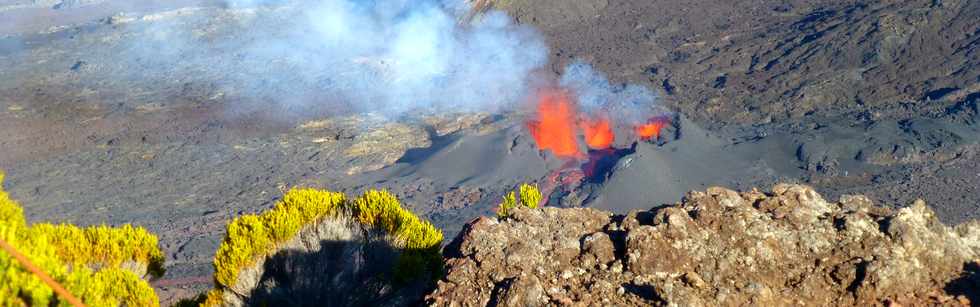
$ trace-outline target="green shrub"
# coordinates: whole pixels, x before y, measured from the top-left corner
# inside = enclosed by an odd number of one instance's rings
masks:
[[[396,246],[403,250],[395,270],[396,279],[412,279],[423,271],[440,272],[442,263],[439,247],[443,239],[442,233],[430,223],[420,219],[409,211],[402,208],[398,200],[390,192],[372,190],[351,201],[340,193],[311,189],[293,189],[285,194],[282,200],[270,210],[257,215],[242,215],[228,224],[226,237],[219,247],[214,260],[215,279],[219,288],[228,288],[236,283],[240,271],[276,251],[276,246],[286,242],[299,233],[303,226],[314,224],[326,218],[334,218],[341,214],[348,215],[361,224],[382,230],[396,238]],[[216,306],[222,303],[221,290],[211,290],[204,301],[203,306]]]
[[[10,199],[5,191],[3,190],[2,185],[4,178],[4,173],[0,170],[0,222],[15,227],[23,227],[26,223],[22,208]]]
[[[223,302],[222,291],[216,288],[211,290],[206,293],[203,301],[199,306],[222,306]]]
[[[403,248],[410,250],[421,250],[441,245],[443,237],[441,231],[435,228],[431,223],[422,220],[409,211],[402,208],[399,202],[393,195],[386,191],[370,190],[354,201],[352,213],[361,224],[377,227],[396,237]]]
[[[409,211],[402,208],[398,200],[390,192],[373,190],[367,192],[353,202],[353,216],[357,218],[360,223],[380,228],[392,235],[398,240],[398,245],[404,248],[394,271],[396,281],[403,282],[409,281],[426,271],[432,272],[436,275],[440,274],[442,269],[442,261],[439,248],[443,239],[442,232],[426,221],[421,220]]]
[[[296,235],[303,226],[311,223],[321,218],[333,216],[337,213],[337,209],[345,202],[344,194],[310,189],[294,189],[284,195],[283,200],[277,203],[274,208],[259,215],[244,215],[237,218],[227,225],[227,235],[217,251],[214,259],[215,279],[217,283],[226,287],[232,286],[236,281],[240,270],[253,264],[261,257],[265,256],[274,250],[275,245],[286,241]]]
[[[498,218],[505,218],[510,216],[512,209],[517,206],[517,202],[515,192],[511,191],[503,197],[503,201],[499,204],[497,212]]]
[[[158,299],[152,287],[145,281],[128,270],[115,267],[107,267],[94,272],[94,274],[78,274],[84,278],[74,280],[70,279],[69,290],[78,289],[74,294],[90,306],[159,306]]]
[[[538,186],[530,185],[524,183],[519,186],[519,194],[520,196],[519,203],[514,191],[510,192],[504,196],[502,202],[498,205],[497,214],[498,218],[506,218],[510,216],[514,208],[521,206],[533,209],[536,209],[543,196],[537,187]]]
[[[403,208],[397,199],[387,191],[369,191],[350,202],[340,193],[310,189],[293,189],[270,210],[258,215],[242,215],[228,224],[226,237],[216,253],[214,261],[216,288],[198,299],[205,307],[222,304],[222,287],[229,287],[237,281],[239,271],[274,251],[276,246],[294,237],[304,226],[342,214],[351,216],[358,222],[384,231],[395,238],[395,246],[403,250],[394,269],[396,280],[410,281],[426,271],[439,274],[443,268],[439,248],[444,236],[441,231]],[[160,277],[163,273],[163,255],[157,245],[157,238],[142,228],[126,225],[116,228],[101,226],[81,228],[67,224],[27,224],[21,207],[8,198],[7,194],[0,187],[0,237],[18,249],[36,265],[90,306],[159,306],[158,299],[149,284],[132,272],[119,267],[131,261],[147,264],[149,274]],[[65,305],[48,286],[5,253],[0,253],[0,306],[38,306]],[[4,175],[0,171],[0,184]]]
[[[163,266],[164,258],[162,251],[157,247],[157,238],[141,227],[134,227],[128,224],[115,228],[103,225],[83,228],[68,224],[52,225],[54,224],[39,223],[31,226],[35,234],[46,236],[50,243],[57,246],[57,254],[61,260],[67,263],[83,264],[95,267],[119,267],[129,260],[147,264],[149,273],[157,277],[162,276],[164,272]]]
[[[526,184],[522,184],[519,189],[521,199],[521,203],[526,207],[533,209],[537,208],[539,203],[542,198],[542,195],[537,186],[534,186]]]
[[[104,226],[82,228],[65,224],[58,225],[44,224],[27,225],[20,207],[0,187],[0,237],[27,257],[36,266],[45,272],[89,306],[159,306],[158,299],[149,284],[133,272],[119,267],[123,263],[130,261],[140,262],[148,265],[150,273],[157,275],[162,274],[163,255],[157,246],[157,238],[144,229],[127,225],[117,229]],[[0,306],[68,306],[67,302],[59,300],[53,290],[6,252],[0,251]],[[0,171],[0,185],[4,175]]]

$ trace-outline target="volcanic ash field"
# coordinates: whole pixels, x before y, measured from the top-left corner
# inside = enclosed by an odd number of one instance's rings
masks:
[[[211,286],[211,259],[230,218],[267,209],[290,187],[306,186],[356,194],[370,188],[389,189],[411,210],[434,222],[451,239],[468,220],[491,214],[501,197],[522,182],[540,186],[549,206],[600,208],[620,213],[678,202],[685,192],[718,185],[747,190],[784,181],[812,186],[829,200],[844,194],[866,194],[877,203],[907,203],[923,198],[945,223],[954,224],[980,217],[980,116],[980,2],[976,1],[638,1],[391,1],[116,1],[40,1],[0,0],[0,166],[7,174],[7,190],[22,203],[29,219],[90,225],[132,223],[158,234],[166,254],[167,274],[155,284],[164,302],[192,295]]]

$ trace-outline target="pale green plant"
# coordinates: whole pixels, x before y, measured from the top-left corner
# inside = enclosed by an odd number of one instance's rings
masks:
[[[498,205],[497,212],[498,218],[508,218],[513,212],[514,208],[521,206],[532,209],[537,209],[542,198],[542,195],[536,185],[531,185],[524,183],[519,186],[518,193],[516,196],[514,190],[504,195],[502,202]],[[519,194],[520,200],[516,199]]]

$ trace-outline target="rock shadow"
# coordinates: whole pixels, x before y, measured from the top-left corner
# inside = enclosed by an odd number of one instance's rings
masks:
[[[969,299],[973,306],[980,305],[980,262],[975,261],[964,264],[963,271],[959,277],[949,282],[944,289],[948,294],[956,296],[962,295]]]
[[[282,250],[268,258],[263,266],[264,270],[256,287],[245,300],[245,306],[367,306],[400,305],[420,302],[424,293],[424,283],[411,284],[395,286],[392,281],[393,269],[397,263],[400,252],[383,241],[377,240],[362,242],[334,240],[322,240],[319,248],[306,251],[291,249]]]

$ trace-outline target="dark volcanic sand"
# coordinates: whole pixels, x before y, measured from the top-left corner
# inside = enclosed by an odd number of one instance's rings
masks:
[[[864,193],[878,201],[902,206],[921,196],[948,224],[980,217],[980,149],[976,121],[980,87],[977,50],[980,46],[980,9],[977,1],[910,2],[832,1],[568,1],[513,0],[506,7],[518,21],[539,27],[553,48],[552,68],[557,74],[570,59],[584,59],[618,82],[637,82],[660,91],[662,103],[680,113],[679,133],[662,144],[639,143],[634,153],[621,158],[600,186],[592,206],[619,212],[676,202],[689,190],[718,184],[746,190],[778,181],[813,184],[826,197]],[[193,66],[143,72],[113,57],[118,47],[147,33],[149,22],[123,26],[100,21],[122,10],[134,15],[181,6],[177,4],[125,7],[116,0],[57,10],[36,6],[12,8],[27,1],[0,1],[0,23],[12,21],[6,16],[55,16],[0,29],[0,165],[9,174],[5,188],[23,204],[29,219],[86,224],[135,223],[157,233],[167,254],[168,274],[156,284],[165,303],[210,287],[210,260],[223,234],[225,222],[240,214],[268,209],[287,186],[314,186],[352,193],[368,188],[387,188],[398,194],[408,207],[434,221],[451,238],[467,220],[490,211],[503,193],[521,182],[541,182],[565,162],[535,148],[517,113],[499,117],[493,124],[501,128],[479,132],[481,125],[440,136],[412,117],[403,121],[428,133],[391,138],[428,138],[427,146],[414,146],[384,169],[348,175],[352,167],[379,164],[376,156],[350,157],[345,153],[365,131],[335,128],[312,130],[301,127],[311,120],[340,117],[341,102],[298,111],[257,102],[258,98],[237,96],[203,80],[218,79],[230,72],[199,70],[199,79],[172,75]],[[117,82],[119,74],[133,74],[154,82]],[[276,68],[242,59],[253,71]],[[60,25],[69,25],[60,31],[37,33]],[[218,5],[199,4],[209,10],[221,10]]]

